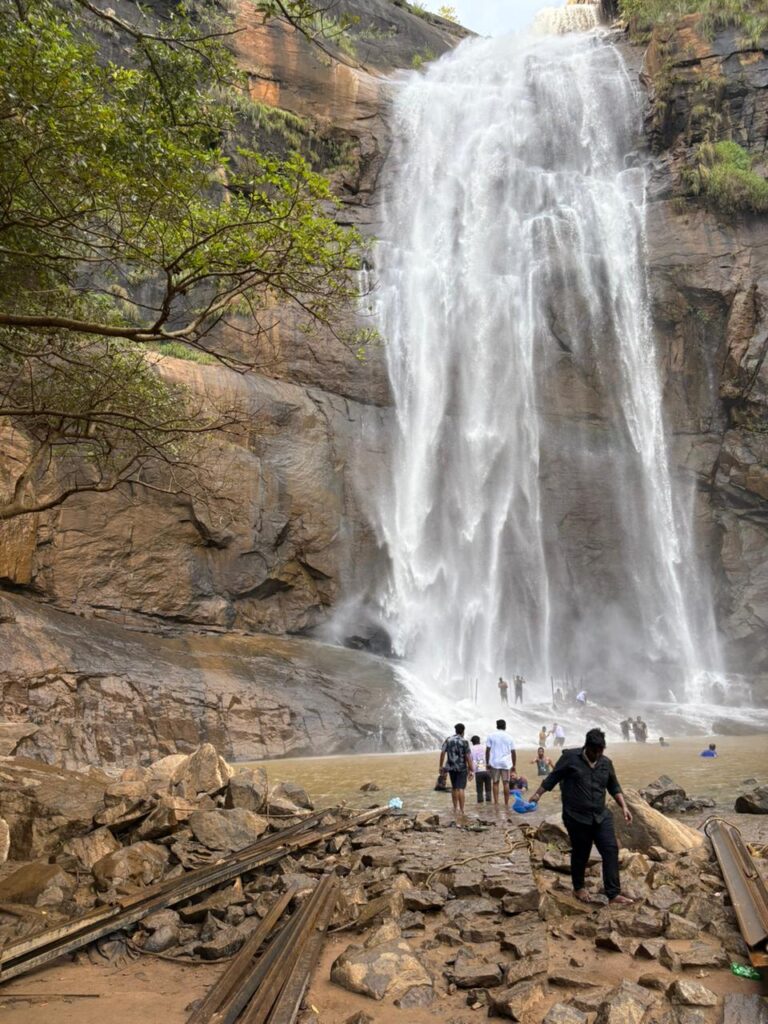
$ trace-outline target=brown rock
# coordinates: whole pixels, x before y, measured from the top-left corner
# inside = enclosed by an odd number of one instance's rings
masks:
[[[400,997],[413,987],[432,987],[432,980],[405,939],[367,949],[352,944],[334,962],[331,968],[331,981],[342,987],[377,1000]]]
[[[196,811],[189,816],[189,825],[196,839],[209,849],[235,852],[253,844],[264,834],[268,827],[267,819],[243,808],[232,808],[207,811]]]
[[[679,979],[672,983],[667,991],[667,996],[673,1004],[689,1006],[715,1006],[719,1002],[716,994],[704,986],[696,982]]]
[[[634,818],[631,826],[625,823],[621,809],[616,804],[612,809],[617,835],[621,843],[628,849],[646,852],[652,847],[660,847],[672,853],[680,853],[703,846],[704,839],[701,833],[667,817],[650,807],[636,790],[624,789],[624,796]]]
[[[108,828],[102,827],[86,835],[68,840],[62,847],[62,852],[57,859],[63,861],[72,860],[77,866],[86,871],[91,871],[97,861],[121,848],[121,845]]]
[[[493,992],[491,1005],[493,1012],[517,1022],[525,1020],[527,1014],[534,1010],[546,994],[546,983],[538,980],[523,982],[497,993]]]
[[[757,994],[732,994],[725,994],[724,1000],[723,1019],[722,1024],[768,1024],[768,1005],[763,997]]]
[[[507,963],[505,971],[504,980],[507,987],[512,987],[518,983],[547,973],[549,966],[549,958],[545,955],[535,957],[527,957]]]
[[[648,1008],[657,998],[645,988],[625,980],[609,993],[607,997],[599,1007],[595,1024],[641,1024]]]
[[[131,846],[118,850],[103,857],[95,863],[92,870],[98,888],[103,891],[110,889],[125,893],[131,893],[142,887],[158,881],[163,877],[169,858],[168,850],[161,846],[146,842],[139,842]]]
[[[464,989],[481,988],[489,988],[500,984],[502,979],[502,973],[498,963],[489,963],[485,958],[469,954],[463,948],[458,951],[451,973],[454,981],[458,988]]]
[[[193,800],[199,795],[217,793],[224,789],[234,773],[230,767],[218,753],[211,743],[203,743],[183,762],[177,767],[171,779],[171,784],[175,793]]]
[[[543,1019],[542,1024],[587,1024],[587,1017],[585,1013],[568,1004],[560,1003],[555,1003],[548,1011],[546,1015]]]
[[[0,881],[0,902],[7,903],[25,904],[41,908],[56,908],[71,897],[77,886],[76,880],[58,865],[36,861],[18,868]]]
[[[63,769],[17,757],[0,762],[0,813],[10,828],[10,858],[14,860],[27,860],[58,852],[63,842],[72,837],[86,834],[92,830],[94,817],[103,806],[104,783],[88,774]]]
[[[232,808],[243,808],[258,814],[263,810],[266,802],[269,789],[267,771],[261,766],[243,766],[235,768],[235,773],[229,781],[227,791],[226,806]]]
[[[431,890],[424,890],[408,889],[403,892],[404,905],[406,909],[424,912],[432,912],[437,911],[443,908],[446,902],[445,898]]]

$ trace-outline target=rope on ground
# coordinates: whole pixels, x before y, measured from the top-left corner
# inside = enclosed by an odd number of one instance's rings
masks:
[[[180,965],[193,966],[215,966],[220,964],[229,962],[234,959],[237,954],[232,955],[209,960],[200,958],[183,958],[164,953],[147,950],[136,944],[132,939],[127,939],[126,946],[141,955],[150,956]]]
[[[478,860],[487,859],[497,856],[501,856],[512,853],[519,849],[527,848],[527,843],[523,840],[518,839],[502,849],[490,850],[483,853],[474,855],[461,860],[456,860],[435,869],[429,874],[425,882],[425,887],[430,889],[432,880],[436,875]],[[505,839],[509,840],[511,833],[506,831]]]

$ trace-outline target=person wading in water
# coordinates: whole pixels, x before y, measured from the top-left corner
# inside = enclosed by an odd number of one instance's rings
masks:
[[[454,812],[464,814],[465,800],[465,792],[468,779],[472,779],[473,771],[471,757],[470,745],[464,737],[465,727],[461,722],[455,725],[455,734],[444,741],[440,756],[439,767],[441,771],[445,762],[450,777],[452,789],[452,800]]]
[[[502,678],[504,677],[499,677],[498,686],[500,697],[501,702],[503,705],[508,706],[508,683]]]
[[[632,823],[632,814],[627,806],[612,763],[604,754],[606,744],[604,732],[595,728],[588,730],[583,748],[564,750],[553,771],[542,782],[529,801],[537,804],[544,793],[552,791],[556,785],[561,785],[563,820],[571,841],[571,874],[574,893],[577,899],[586,903],[593,902],[585,886],[585,873],[593,842],[597,847],[602,859],[604,890],[611,904],[632,904],[633,900],[621,894],[617,843],[612,815],[605,805],[606,790],[621,807],[626,823]]]

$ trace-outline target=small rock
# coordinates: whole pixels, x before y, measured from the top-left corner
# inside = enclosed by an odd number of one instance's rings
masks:
[[[236,954],[258,925],[258,918],[246,918],[243,923],[235,927],[225,927],[193,946],[193,951],[206,960],[217,960],[230,957]]]
[[[635,957],[643,958],[652,960],[656,960],[661,950],[665,943],[660,939],[646,939],[639,943],[634,952]]]
[[[197,803],[186,799],[168,794],[163,794],[160,798],[151,812],[139,825],[135,831],[135,836],[140,839],[152,840],[170,835],[189,820],[190,816],[199,810]]]
[[[361,858],[363,866],[378,867],[390,867],[395,865],[398,861],[402,859],[402,855],[398,847],[394,846],[379,846],[363,849],[361,852]]]
[[[502,900],[502,909],[505,914],[510,915],[516,915],[525,912],[539,910],[541,896],[538,889],[534,886],[527,889],[523,892],[518,894],[505,896]]]
[[[730,962],[729,958],[722,949],[700,942],[695,942],[688,949],[680,950],[678,954],[682,968],[712,968],[727,967]]]
[[[464,989],[477,988],[489,988],[500,984],[502,979],[501,969],[497,963],[490,963],[485,959],[466,952],[463,948],[458,951],[452,970],[453,979],[458,988]]]
[[[643,907],[630,918],[616,918],[615,926],[621,935],[640,938],[651,938],[663,936],[665,929],[665,922],[662,914],[650,908]]]
[[[595,936],[594,942],[596,947],[608,951],[622,953],[626,951],[626,944],[615,930],[607,932],[602,932]]]
[[[608,994],[607,998],[601,1003],[594,1024],[641,1024],[649,1005],[654,1002],[656,998],[652,993],[638,985],[625,980]]]
[[[360,1011],[347,1018],[344,1024],[375,1024],[375,1018],[368,1014]]]
[[[142,947],[146,952],[159,953],[163,952],[179,944],[179,929],[178,925],[167,924],[158,928],[148,935]]]
[[[399,941],[402,937],[399,925],[393,921],[387,921],[372,931],[366,939],[364,943],[365,948],[372,948],[377,946]]]
[[[594,988],[600,986],[600,981],[595,979],[591,973],[577,973],[573,971],[559,970],[553,970],[549,972],[548,979],[551,985],[576,989]]]
[[[740,813],[757,814],[768,814],[768,786],[759,786],[749,792],[738,796],[734,805],[736,812]]]
[[[666,991],[669,981],[667,977],[661,974],[649,973],[641,975],[638,979],[638,984],[645,988],[660,991]]]
[[[476,896],[481,896],[483,889],[483,880],[481,874],[474,874],[466,871],[456,873],[451,887],[455,896],[459,897]]]
[[[543,1020],[542,1024],[586,1024],[588,1018],[586,1014],[573,1006],[562,1003],[555,1003],[549,1010]]]
[[[423,912],[430,912],[437,911],[443,908],[446,902],[445,898],[431,890],[424,890],[408,889],[403,891],[403,898],[406,909]]]
[[[510,962],[507,966],[505,972],[505,984],[510,987],[520,982],[530,979],[547,972],[549,965],[548,956],[539,957],[530,957]]]
[[[658,956],[658,960],[661,965],[674,973],[679,973],[682,969],[682,967],[679,956],[666,942],[662,947]]]
[[[365,783],[360,786],[360,792],[376,792],[380,791],[380,787],[376,782],[370,781]]]
[[[669,913],[666,919],[665,930],[665,934],[668,939],[677,940],[688,940],[697,938],[700,933],[700,927],[694,922],[674,913]]]
[[[470,918],[476,915],[495,915],[498,911],[498,904],[488,899],[480,897],[469,897],[448,902],[444,909],[446,916],[453,921],[460,917]]]
[[[368,949],[355,945],[349,946],[334,962],[331,968],[331,981],[348,990],[379,1000],[385,997],[396,998],[414,987],[432,986],[431,979],[405,939]]]
[[[281,804],[289,804],[295,809],[310,811],[314,810],[314,805],[306,790],[302,786],[289,781],[278,784],[271,792],[268,799],[270,809]]]
[[[522,982],[512,987],[492,995],[491,1011],[517,1022],[523,1021],[528,1013],[533,1010],[546,994],[546,985],[541,981],[536,980]]]
[[[717,995],[709,989],[696,982],[678,979],[671,984],[667,991],[667,998],[674,1004],[689,1006],[717,1006],[718,999]]]
[[[420,985],[411,987],[401,996],[394,1000],[394,1004],[399,1008],[406,1009],[427,1007],[433,1003],[435,996],[434,988],[430,985]]]
[[[415,911],[408,911],[400,916],[397,923],[402,931],[423,931],[425,928],[425,919],[423,914]]]

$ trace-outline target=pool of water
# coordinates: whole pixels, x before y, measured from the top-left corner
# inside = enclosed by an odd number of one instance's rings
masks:
[[[352,806],[366,806],[387,801],[394,796],[402,798],[405,809],[450,809],[450,795],[433,791],[438,769],[439,752],[406,753],[299,758],[260,762],[268,771],[271,783],[289,779],[302,784],[320,808],[345,801]],[[662,749],[658,744],[622,743],[610,744],[607,754],[613,759],[619,780],[626,787],[643,787],[662,774],[670,776],[692,796],[705,796],[715,799],[719,808],[732,810],[735,797],[747,779],[757,779],[762,783],[768,782],[768,737],[764,734],[744,737],[693,737],[670,740],[670,746]],[[526,745],[518,750],[518,772],[527,776],[532,791],[535,787],[534,748]],[[543,797],[540,813],[551,814],[560,808],[557,792]],[[719,755],[717,759],[705,759],[698,756],[709,742],[716,742]],[[372,781],[380,787],[378,792],[361,792],[360,786]],[[467,795],[468,806],[475,804],[474,788],[470,786]],[[548,750],[549,756],[556,760],[556,752]]]

